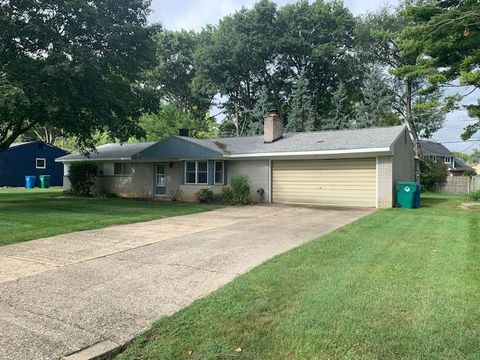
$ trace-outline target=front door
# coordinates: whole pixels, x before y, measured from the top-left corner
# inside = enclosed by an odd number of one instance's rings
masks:
[[[165,195],[166,193],[166,175],[167,177],[166,171],[167,167],[165,163],[159,163],[155,165],[155,195]]]

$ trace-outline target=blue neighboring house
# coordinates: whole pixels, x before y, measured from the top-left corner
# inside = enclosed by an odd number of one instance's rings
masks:
[[[36,182],[38,187],[39,181],[38,176],[43,175],[51,175],[51,186],[63,186],[63,163],[55,163],[55,159],[69,154],[67,151],[41,141],[32,141],[30,142],[24,142],[14,143],[6,150],[0,153],[0,186],[5,186],[18,187],[25,186],[25,176],[37,176]]]

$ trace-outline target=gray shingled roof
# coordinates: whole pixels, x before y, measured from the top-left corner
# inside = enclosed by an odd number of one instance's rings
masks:
[[[225,154],[246,154],[288,152],[322,151],[363,149],[372,148],[383,148],[390,147],[406,127],[402,126],[392,127],[329,131],[294,133],[287,133],[280,139],[272,143],[265,143],[262,136],[220,138],[203,140],[188,138],[188,140],[217,151],[221,151]]]
[[[428,140],[420,140],[420,144],[424,155],[427,156],[453,156],[453,153],[447,148],[443,145],[443,144]]]
[[[455,167],[453,168],[451,168],[451,170],[456,171],[460,171],[473,170],[473,168],[468,165],[462,160],[458,158],[455,157],[454,159],[455,163]]]
[[[280,139],[272,143],[265,143],[262,136],[234,137],[211,139],[198,139],[187,137],[173,136],[160,142],[110,144],[99,146],[96,151],[91,153],[87,156],[76,153],[56,159],[60,161],[71,161],[87,159],[96,160],[121,160],[148,159],[174,158],[175,153],[180,158],[194,158],[199,154],[212,153],[205,150],[212,150],[218,157],[233,155],[253,155],[263,153],[271,153],[321,151],[376,149],[388,149],[402,133],[405,129],[404,125],[394,127],[312,132],[294,133],[287,133]]]
[[[134,158],[138,154],[142,151],[153,145],[158,142],[139,142],[137,143],[109,144],[101,145],[96,148],[96,150],[86,154],[75,153],[58,158],[59,161],[66,160],[72,161],[79,160],[129,160]]]

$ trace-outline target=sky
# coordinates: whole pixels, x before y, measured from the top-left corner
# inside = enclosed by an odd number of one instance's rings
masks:
[[[172,30],[199,30],[207,24],[213,24],[217,23],[219,19],[244,7],[251,7],[257,0],[178,0],[174,1],[168,0],[152,0],[151,9],[150,22],[155,23],[160,23],[166,28]],[[460,135],[464,126],[475,122],[473,119],[469,118],[465,110],[459,110],[453,112],[448,115],[443,128],[434,135],[433,140],[444,143],[450,150],[471,152],[473,149],[480,148],[480,141],[476,142],[461,142]],[[383,6],[395,7],[398,3],[398,0],[344,0],[345,4],[354,15],[360,15],[377,9]],[[477,101],[480,91],[477,91],[470,96],[463,100],[463,104],[474,103]],[[276,3],[280,6],[290,3],[295,2],[295,0],[277,0]],[[472,139],[480,139],[480,134],[476,134]],[[466,89],[460,89],[460,92],[467,93]]]

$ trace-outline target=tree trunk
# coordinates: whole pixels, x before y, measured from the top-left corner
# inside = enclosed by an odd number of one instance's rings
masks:
[[[238,96],[237,99],[236,98],[234,103],[235,111],[235,121],[236,135],[237,137],[240,136],[239,112],[238,111]]]

